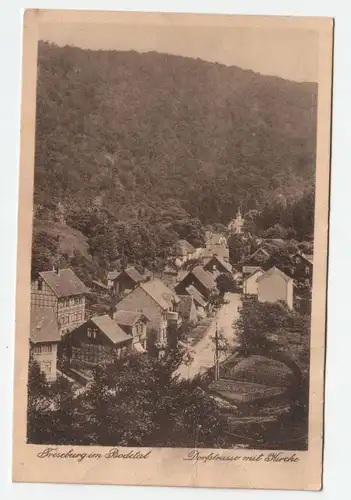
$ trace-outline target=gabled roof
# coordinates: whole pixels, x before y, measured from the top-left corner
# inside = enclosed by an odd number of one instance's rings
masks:
[[[180,295],[178,296],[180,300],[178,307],[178,310],[180,314],[183,318],[189,318],[191,311],[191,307],[193,306],[194,300],[192,295]]]
[[[258,276],[257,282],[259,282],[266,278],[275,274],[279,276],[285,280],[286,282],[290,282],[294,280],[291,278],[282,271],[276,267],[272,267],[272,268],[259,277]]]
[[[114,281],[114,278],[115,280],[118,275],[119,277],[120,271],[112,271],[108,272],[107,276],[107,280],[110,281]]]
[[[264,271],[259,267],[257,267],[254,271],[245,278],[245,282],[246,281],[251,278],[255,275],[259,273],[265,274],[264,273]]]
[[[177,296],[175,292],[168,287],[160,280],[156,278],[150,281],[141,284],[140,287],[156,302],[165,310],[169,308],[173,301],[179,302],[179,298]]]
[[[303,257],[309,262],[313,265],[313,255],[311,255],[303,254]]]
[[[247,274],[251,275],[261,267],[258,266],[243,266],[242,270],[243,274]]]
[[[209,290],[215,289],[216,287],[216,282],[214,276],[210,273],[200,266],[196,266],[191,272],[202,284],[204,286]]]
[[[232,273],[232,268],[231,264],[225,261],[221,256],[214,254],[212,258],[210,260],[206,265],[214,259],[218,261],[229,273]]]
[[[67,297],[77,295],[87,294],[90,293],[89,290],[71,269],[61,269],[57,271],[47,271],[39,273],[40,277],[44,280],[57,297]]]
[[[190,285],[190,286],[186,288],[187,292],[193,297],[194,301],[198,303],[200,306],[205,307],[206,307],[207,303],[205,299],[199,291],[192,285]]]
[[[174,255],[186,255],[190,253],[194,253],[195,249],[188,241],[184,239],[179,239],[175,244],[172,249],[173,256]]]
[[[30,340],[34,343],[42,343],[59,342],[61,338],[59,331],[59,324],[58,324],[54,309],[49,307],[45,308],[31,308],[30,315]]]
[[[91,318],[91,321],[115,344],[116,344],[130,340],[131,336],[125,333],[121,327],[113,320],[107,314],[102,316],[96,316]]]
[[[143,281],[144,281],[145,277],[139,273],[139,272],[135,267],[131,266],[121,271],[113,271],[108,273],[107,279],[113,281],[114,281],[120,277],[123,273],[127,274],[135,283],[139,283]]]
[[[120,310],[119,310],[114,313],[113,318],[117,323],[118,325],[125,326],[134,326],[140,319],[146,322],[150,321],[145,314],[142,313],[138,311]]]
[[[93,284],[105,290],[108,290],[108,287],[100,281],[98,280],[92,280],[92,284]]]
[[[270,256],[269,252],[264,248],[263,247],[259,247],[259,248],[244,260],[248,261],[255,256],[260,253],[264,255],[268,259]]]

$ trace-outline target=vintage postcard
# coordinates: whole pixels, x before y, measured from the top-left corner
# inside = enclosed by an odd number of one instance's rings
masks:
[[[14,406],[13,481],[319,490],[322,484],[323,418],[329,195],[333,19],[312,18],[112,12],[26,10],[23,28],[23,77],[20,172]]]

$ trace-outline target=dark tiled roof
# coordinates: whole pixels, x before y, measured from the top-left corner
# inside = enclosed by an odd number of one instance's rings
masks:
[[[118,324],[107,315],[101,316],[96,316],[90,319],[111,341],[115,344],[121,343],[126,341],[131,340],[131,336],[126,334]]]
[[[56,317],[54,309],[49,307],[45,308],[32,308],[30,314],[30,340],[34,343],[40,343],[59,342],[61,338],[59,331],[59,326]]]
[[[191,272],[208,290],[211,290],[216,288],[216,282],[214,276],[200,266],[196,266]]]
[[[145,321],[149,321],[149,319],[142,313],[137,311],[119,310],[114,313],[114,319],[117,323],[118,324],[124,326],[133,326],[140,318]]]
[[[131,266],[121,271],[112,271],[108,273],[108,275],[107,279],[111,281],[115,281],[123,272],[127,274],[135,283],[139,283],[143,281],[144,281],[145,277],[139,273],[139,272],[135,267]]]
[[[258,266],[243,266],[242,270],[243,274],[247,274],[251,275],[259,269],[261,268]]]
[[[215,254],[211,260],[215,259],[216,260],[230,273],[232,272],[232,268],[231,264],[227,262],[220,256]]]
[[[105,290],[108,290],[108,287],[100,281],[98,280],[92,280],[92,284],[93,284]]]
[[[65,297],[77,295],[88,294],[89,290],[71,269],[62,269],[57,272],[55,271],[50,271],[40,272],[39,274],[42,278],[52,290],[58,297]]]
[[[200,306],[205,307],[206,307],[206,303],[207,304],[205,299],[199,291],[192,285],[190,285],[190,286],[186,288],[187,292],[193,297],[195,302],[197,302]]]

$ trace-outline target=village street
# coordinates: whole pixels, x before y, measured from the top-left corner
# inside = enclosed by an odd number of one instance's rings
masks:
[[[238,309],[241,303],[240,296],[239,294],[231,293],[226,293],[226,303],[222,306],[217,313],[207,331],[204,337],[194,348],[193,354],[194,358],[192,362],[189,366],[183,365],[178,369],[178,373],[184,378],[190,379],[196,375],[204,372],[214,365],[214,354],[215,356],[214,341],[216,327],[218,327],[218,332],[232,345],[234,341],[234,332],[232,326],[235,319],[237,319],[239,314]],[[222,359],[224,358],[224,354],[222,354]]]

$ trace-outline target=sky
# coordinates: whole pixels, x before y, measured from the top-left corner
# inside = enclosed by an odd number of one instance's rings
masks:
[[[82,48],[112,50],[135,50],[139,52],[154,51],[203,59],[203,60],[238,66],[244,69],[250,69],[265,75],[272,75],[295,81],[318,82],[318,32],[300,28],[278,29],[244,26],[222,26],[216,23],[212,25],[172,24],[148,24],[142,25],[107,23],[102,24],[92,23],[40,23],[39,38],[60,45],[74,45]]]

